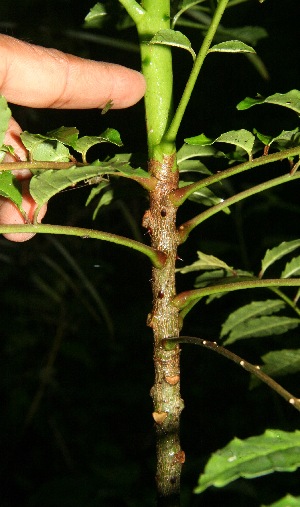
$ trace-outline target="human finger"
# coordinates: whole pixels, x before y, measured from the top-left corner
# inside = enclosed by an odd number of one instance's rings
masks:
[[[123,108],[133,105],[145,94],[145,80],[139,72],[119,65],[80,58],[54,49],[50,49],[27,43],[5,35],[0,35],[0,47],[1,51],[0,68],[0,90],[9,102],[31,107],[80,109],[97,108],[103,108],[109,101],[113,101],[113,108]]]

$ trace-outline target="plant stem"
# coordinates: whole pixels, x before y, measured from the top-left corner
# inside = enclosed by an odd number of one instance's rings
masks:
[[[162,148],[158,148],[169,125],[172,112],[172,98],[173,82],[172,59],[171,51],[170,47],[158,45],[148,45],[151,38],[160,30],[170,28],[170,0],[144,0],[143,5],[146,13],[137,23],[137,27],[140,43],[142,70],[147,83],[147,88],[145,96],[145,103],[147,130],[148,146],[148,151],[150,160],[156,157],[162,161],[163,156],[162,153],[171,154],[176,150],[173,144],[167,144]],[[122,2],[124,6],[124,0]]]
[[[296,156],[300,154],[300,147],[298,146],[290,149],[258,157],[254,159],[224,170],[213,175],[174,191],[172,198],[173,203],[178,206],[182,205],[189,196],[200,189],[221,181],[225,179],[251,169],[258,167],[260,167],[273,162],[280,161]]]
[[[179,432],[180,414],[183,408],[183,402],[180,395],[180,383],[179,346],[175,347],[172,351],[166,351],[162,346],[162,340],[168,336],[179,336],[179,310],[171,303],[176,294],[175,283],[175,265],[178,242],[178,234],[176,230],[176,208],[169,199],[170,194],[178,185],[178,171],[174,172],[174,166],[175,156],[165,156],[161,165],[156,160],[150,161],[149,170],[158,180],[156,187],[150,194],[150,208],[144,215],[143,224],[152,234],[152,246],[156,251],[160,251],[168,256],[164,267],[160,270],[153,268],[152,273],[152,281],[153,303],[152,311],[148,318],[148,325],[153,329],[154,337],[155,384],[151,390],[154,406],[153,416],[157,435],[157,471],[156,476],[159,505],[171,507],[179,506],[180,480],[181,470],[184,459],[184,453],[180,448]]]
[[[293,176],[289,173],[273,179],[255,186],[239,193],[206,210],[185,223],[179,226],[179,232],[182,244],[185,241],[192,230],[201,223],[210,217],[227,207],[253,195],[257,194],[268,189],[294,180],[300,178],[300,173],[297,173]]]
[[[229,0],[219,0],[218,4],[211,22],[196,59],[178,106],[169,128],[162,141],[174,143],[184,114],[199,74],[208,51],[221,19]]]
[[[52,234],[76,236],[86,239],[97,239],[114,243],[134,249],[145,255],[150,259],[152,263],[157,269],[161,269],[166,261],[166,255],[161,251],[156,251],[152,248],[136,241],[125,237],[106,232],[83,228],[68,226],[63,226],[43,224],[24,224],[20,225],[0,225],[0,234],[21,233],[33,233]]]
[[[253,365],[227,349],[219,345],[215,342],[204,340],[198,337],[185,336],[181,336],[178,338],[167,338],[164,343],[166,350],[178,343],[186,343],[199,345],[214,351],[239,365],[244,369],[254,375],[271,388],[281,396],[299,411],[300,411],[300,399],[295,398],[292,394],[287,391],[279,384],[261,370],[259,366]]]
[[[280,287],[300,287],[300,278],[293,278],[287,279],[282,278],[278,279],[249,280],[222,284],[183,292],[179,294],[173,299],[173,303],[177,308],[182,309],[189,305],[194,301],[199,300],[203,297],[213,294],[230,292],[238,290],[261,288]]]

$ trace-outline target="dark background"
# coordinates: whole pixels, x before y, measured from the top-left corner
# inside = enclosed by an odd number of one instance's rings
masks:
[[[151,266],[141,255],[111,244],[68,237],[47,237],[42,235],[25,244],[16,244],[0,239],[1,332],[0,349],[0,507],[123,507],[154,506],[155,444],[149,392],[153,377],[151,333],[144,322],[151,307]],[[289,493],[300,495],[299,474],[276,474],[250,481],[239,480],[223,489],[212,488],[200,496],[193,495],[192,491],[210,453],[223,446],[235,436],[242,438],[260,434],[267,428],[294,430],[299,425],[297,412],[265,387],[249,391],[249,374],[208,351],[185,345],[182,354],[182,393],[186,407],[182,416],[182,445],[187,457],[182,480],[182,506],[239,506],[259,507]],[[222,22],[227,26],[260,25],[268,30],[269,38],[261,41],[256,49],[270,72],[270,80],[264,81],[243,56],[213,55],[205,64],[179,135],[179,146],[184,138],[204,132],[212,138],[228,130],[244,128],[275,135],[299,126],[296,114],[271,106],[262,106],[239,113],[234,106],[245,97],[299,89],[299,34],[297,22],[299,9],[297,0],[267,0],[263,5],[254,0],[230,10]],[[299,233],[299,212],[298,187],[289,184],[253,198],[232,210],[231,215],[217,215],[195,230],[179,253],[187,264],[196,259],[196,250],[219,256],[230,265],[258,273],[265,250],[285,240],[295,239]],[[82,21],[94,3],[66,0],[1,1],[0,8],[0,32],[31,42],[60,49],[80,56],[119,63],[139,69],[139,54],[82,39]],[[12,106],[14,116],[25,130],[42,133],[62,125],[78,127],[82,135],[97,135],[110,126],[120,131],[127,152],[145,152],[143,107],[141,103],[127,111],[111,111],[103,117],[96,111],[56,111],[34,110]],[[148,241],[140,224],[148,197],[134,182],[115,182],[116,202],[98,213],[94,227]],[[184,333],[216,340],[226,316],[240,304],[250,302],[251,293],[226,296],[208,305],[199,303],[186,319]],[[84,206],[90,187],[61,193],[50,202],[47,223],[91,226],[93,206]],[[297,333],[257,340],[236,345],[231,349],[254,362],[270,349],[297,347]],[[279,164],[236,178],[219,190],[225,197],[260,181],[270,173],[270,178],[282,173],[283,165]],[[175,102],[179,99],[191,62],[188,53],[174,51]],[[136,43],[135,30],[117,31],[108,25],[101,34]],[[199,213],[198,204],[188,203],[180,213],[180,221]],[[284,378],[284,386],[300,397],[299,377]],[[192,288],[194,277],[178,275],[178,290]],[[91,158],[102,158],[110,153],[111,147],[92,150]],[[196,50],[199,46],[199,35],[187,30]],[[264,292],[256,292],[257,299],[267,298]]]

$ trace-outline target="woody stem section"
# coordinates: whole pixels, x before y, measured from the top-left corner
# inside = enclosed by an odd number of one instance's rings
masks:
[[[156,188],[150,193],[150,208],[144,215],[143,224],[148,230],[151,235],[153,247],[167,255],[167,260],[162,268],[153,268],[152,275],[153,303],[152,311],[148,318],[148,325],[153,329],[154,337],[154,352],[155,382],[151,391],[154,407],[153,417],[157,436],[157,472],[156,476],[159,506],[170,507],[179,506],[180,478],[181,470],[184,459],[184,453],[181,449],[179,438],[179,428],[180,414],[183,408],[183,402],[180,395],[180,370],[179,359],[180,351],[177,343],[172,350],[165,350],[162,344],[164,339],[171,336],[178,336],[180,331],[179,314],[172,301],[176,293],[175,286],[175,264],[179,239],[175,224],[176,220],[176,208],[169,197],[172,191],[178,187],[178,173],[174,168],[176,161],[175,156],[165,155],[162,161],[152,160],[149,165],[149,171],[157,180]]]

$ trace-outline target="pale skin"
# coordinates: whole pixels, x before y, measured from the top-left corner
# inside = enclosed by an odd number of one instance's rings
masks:
[[[112,99],[114,109],[125,108],[133,105],[141,99],[145,92],[145,81],[142,75],[138,72],[119,65],[89,60],[66,54],[54,49],[50,49],[26,43],[5,35],[0,35],[0,93],[6,98],[8,102],[29,107],[42,108],[73,109],[83,109],[102,108]],[[20,140],[21,127],[12,118],[5,139],[4,143],[13,146],[18,160],[27,160],[27,153]],[[7,199],[0,197],[0,224],[19,224],[24,223],[24,219],[16,207]],[[29,179],[31,174],[29,170],[17,172],[17,177],[22,180],[23,192],[23,208],[30,217],[36,206],[28,191]],[[20,233],[4,235],[10,240],[20,242],[31,238],[34,234]],[[40,211],[39,220],[43,218],[46,212],[46,207]],[[7,155],[5,162],[12,161],[17,159]]]

